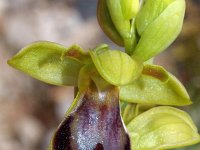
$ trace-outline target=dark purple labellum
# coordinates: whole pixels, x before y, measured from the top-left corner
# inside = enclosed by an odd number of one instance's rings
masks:
[[[65,119],[60,125],[55,134],[52,143],[52,149],[55,150],[130,150],[130,142],[129,137],[126,131],[120,116],[119,101],[119,93],[117,87],[110,86],[107,90],[103,91],[99,91],[93,83],[92,86],[86,90],[86,92],[81,95],[79,100],[78,105],[71,114],[67,117]]]

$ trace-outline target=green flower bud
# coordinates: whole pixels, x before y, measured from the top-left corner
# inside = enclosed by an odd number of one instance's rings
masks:
[[[180,32],[181,31],[184,17],[185,9],[185,0],[146,0],[143,5],[136,18],[136,27],[138,32],[141,37],[132,55],[138,57],[144,61],[145,61],[151,58],[159,53],[168,47],[176,38]]]
[[[121,6],[122,12],[125,19],[129,20],[136,17],[137,13],[139,10],[139,0],[121,0],[121,4],[120,2]]]
[[[107,34],[109,38],[119,45],[123,46],[124,44],[127,53],[130,54],[135,47],[136,41],[135,21],[135,18],[137,13],[139,9],[139,0],[99,0],[98,4],[97,15],[98,20],[100,25],[105,33]]]
[[[100,0],[98,1],[97,12],[97,16],[98,22],[100,26],[106,35],[115,43],[120,46],[124,46],[124,42],[123,39],[115,27],[115,26],[112,21],[106,4],[106,0]]]

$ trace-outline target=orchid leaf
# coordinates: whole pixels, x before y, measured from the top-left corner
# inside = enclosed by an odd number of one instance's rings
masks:
[[[174,0],[168,7],[164,9],[162,13],[153,21],[146,27],[142,27],[146,29],[141,29],[141,37],[135,49],[132,54],[132,55],[141,59],[145,61],[153,57],[158,54],[169,46],[176,38],[180,32],[182,28],[183,21],[185,10],[185,1],[183,0]],[[146,12],[145,10],[144,15],[152,15],[152,12]],[[145,19],[143,25],[149,24],[147,23]],[[138,28],[139,28],[141,23],[139,23]],[[137,23],[137,17],[136,19],[136,25]],[[151,3],[150,6],[148,7],[151,7]]]
[[[181,110],[171,107],[165,106],[161,106],[159,107],[155,107],[141,114],[134,119],[127,125],[127,129],[128,129],[131,141],[131,148],[134,150],[153,150],[168,149],[182,147],[194,144],[200,142],[200,137],[197,129],[189,115],[185,112]]]
[[[138,79],[131,84],[122,86],[120,86],[120,100],[127,102],[149,104],[170,105],[180,106],[187,105],[192,103],[190,100],[189,96],[183,85],[172,75],[163,68],[164,67],[154,65],[150,65],[146,64],[143,69],[142,74]]]
[[[81,56],[80,56],[83,52],[82,53],[79,47],[76,51],[77,46],[73,46],[69,48],[67,48],[58,44],[50,42],[42,41],[40,42],[36,42],[29,45],[24,48],[17,54],[11,59],[8,62],[8,64],[19,70],[20,70],[28,74],[37,79],[50,84],[57,85],[72,85],[77,86],[78,81],[78,76],[80,68],[83,66],[83,63],[79,60]]]
[[[133,59],[130,56],[123,52],[116,50],[109,50],[109,48],[108,47],[104,47],[102,48],[96,48],[96,49],[89,52],[96,68],[99,73],[105,80],[111,84],[116,85],[124,85],[130,83],[137,78],[140,74],[142,70],[142,65],[140,62]]]

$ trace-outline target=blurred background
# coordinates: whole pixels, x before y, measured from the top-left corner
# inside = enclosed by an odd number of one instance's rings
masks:
[[[63,118],[65,113],[73,99],[73,87],[61,87],[49,85],[36,80],[8,66],[6,61],[19,51],[24,46],[34,41],[45,40],[56,42],[66,46],[74,44],[79,44],[82,48],[86,50],[94,47],[101,43],[106,43],[110,44],[112,48],[120,48],[115,46],[104,34],[98,25],[96,18],[96,6],[97,0],[89,0],[85,1],[81,0],[0,0],[0,150],[46,150],[53,132]],[[183,29],[178,39],[174,42],[170,48],[161,54],[155,59],[155,63],[162,65],[169,71],[178,77],[186,87],[194,104],[184,108],[193,118],[200,132],[200,0],[188,0],[186,14]],[[184,148],[184,150],[200,150],[200,144],[195,146]]]

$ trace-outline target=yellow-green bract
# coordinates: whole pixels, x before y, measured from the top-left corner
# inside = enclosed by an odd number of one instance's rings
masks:
[[[183,0],[146,0],[143,5],[136,18],[136,22],[137,30],[140,36],[141,36],[139,41],[135,49],[132,54],[133,56],[138,57],[142,60],[145,61],[151,58],[159,53],[165,49],[173,42],[180,32],[182,28],[183,21],[185,10],[185,1]]]
[[[149,110],[141,114],[132,120],[127,126],[131,140],[131,144],[132,150],[156,150],[176,148],[191,145],[200,142],[200,137],[197,129],[189,115],[183,111],[180,110],[172,107],[164,106],[159,106],[161,107],[156,107]]]
[[[120,100],[127,102],[133,103],[150,104],[171,105],[179,106],[191,104],[192,103],[186,90],[182,84],[172,75],[166,71],[163,67],[154,65],[145,65],[143,69],[142,74],[138,79],[131,84],[120,86]]]

